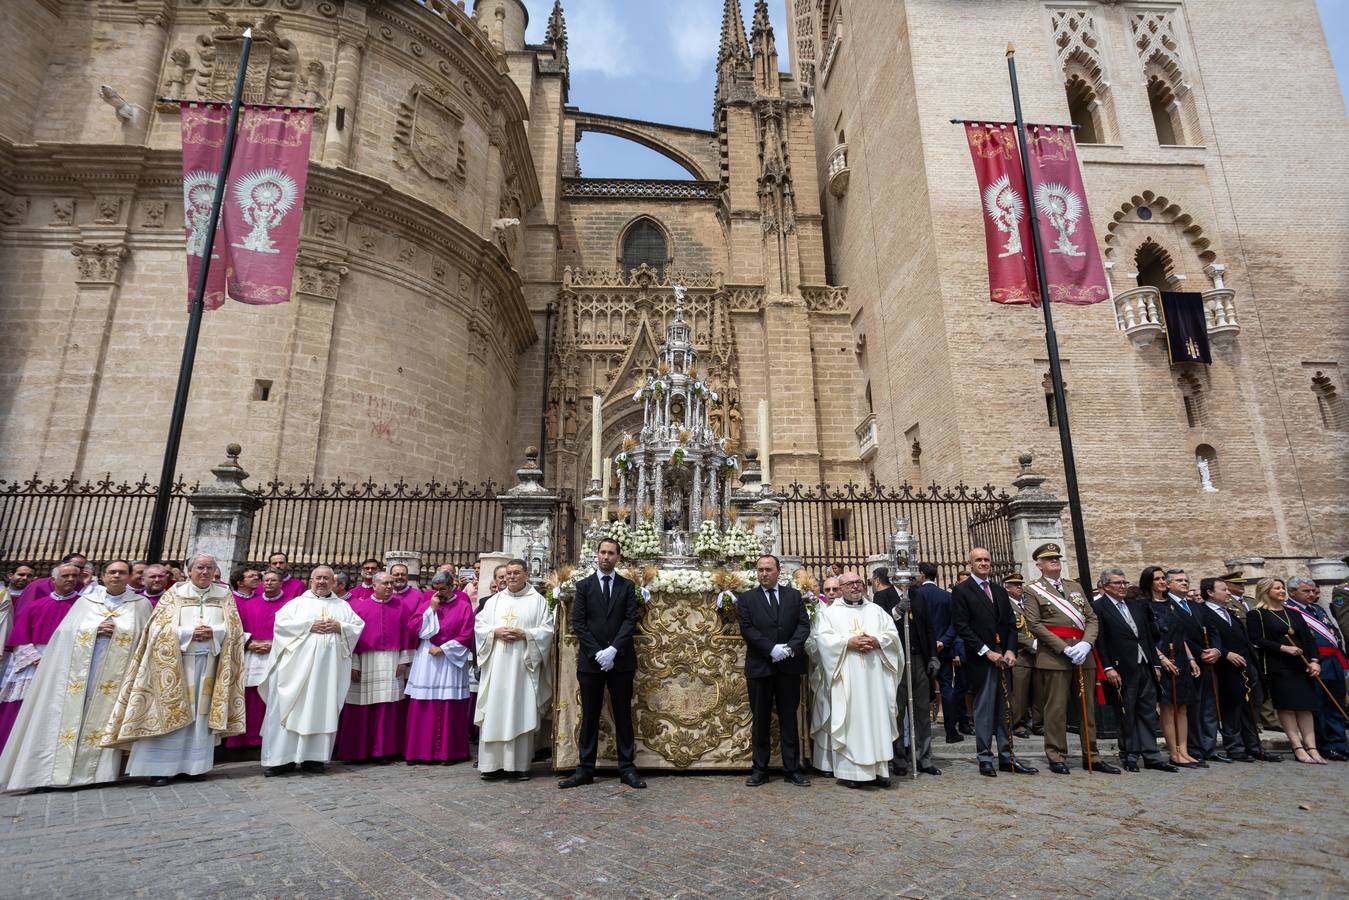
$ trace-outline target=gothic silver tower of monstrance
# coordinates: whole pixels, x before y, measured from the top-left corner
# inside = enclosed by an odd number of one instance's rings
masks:
[[[684,318],[685,289],[675,287],[675,312],[667,327],[655,375],[647,375],[647,382],[633,394],[633,401],[643,404],[643,425],[636,438],[626,438],[624,449],[617,456],[619,507],[627,511],[630,525],[649,518],[662,536],[662,556],[689,557],[691,536],[706,517],[713,519],[719,528],[727,525],[727,495],[735,469],[733,457],[725,450],[725,439],[715,433],[709,420],[712,407],[720,400],[697,370],[697,355],[692,342],[692,329]]]

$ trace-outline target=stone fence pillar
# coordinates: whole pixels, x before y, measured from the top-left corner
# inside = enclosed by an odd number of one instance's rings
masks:
[[[420,583],[420,569],[423,555],[418,551],[398,550],[389,550],[384,553],[384,564],[386,573],[393,565],[403,565],[407,568],[409,581]]]
[[[1040,487],[1047,478],[1031,469],[1033,454],[1025,453],[1019,456],[1020,474],[1012,481],[1018,492],[1008,504],[1012,543],[1013,559],[1027,582],[1041,576],[1031,557],[1035,548],[1047,542],[1054,542],[1066,547],[1062,521],[1062,512],[1067,503]],[[1092,585],[1084,585],[1084,589],[1091,591]]]
[[[538,466],[539,450],[531,445],[526,449],[524,466],[516,470],[517,484],[499,496],[503,514],[502,552],[509,558],[520,558],[528,561],[530,582],[536,586],[541,584],[550,566],[555,513],[558,496],[543,485],[543,472]]]
[[[190,512],[187,557],[203,552],[215,557],[223,578],[228,579],[230,572],[247,561],[251,540],[255,513],[263,503],[242,485],[248,475],[237,462],[242,448],[237,444],[229,444],[226,449],[227,459],[212,469],[215,479],[188,498]]]
[[[762,472],[757,451],[752,450],[747,453],[740,479],[741,488],[729,495],[728,505],[736,523],[740,523],[752,516],[756,521],[756,531],[760,537],[762,552],[781,556],[782,541],[780,524],[781,500],[762,479]]]

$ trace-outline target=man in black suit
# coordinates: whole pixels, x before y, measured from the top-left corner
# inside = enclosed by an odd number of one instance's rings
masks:
[[[931,713],[931,677],[935,675],[936,651],[925,598],[913,586],[909,590],[910,603],[902,603],[899,593],[890,580],[888,567],[879,567],[872,572],[873,601],[896,620],[905,661],[905,670],[899,679],[897,701],[900,720],[900,735],[895,742],[895,756],[891,763],[892,772],[903,777],[914,762],[914,755],[906,745],[905,734],[911,732],[912,743],[917,747],[917,770],[930,775],[940,775],[941,770],[934,765],[932,754]],[[915,724],[911,729],[906,725],[909,676],[913,681],[913,704]],[[901,616],[908,614],[910,639],[913,643],[913,652],[904,644],[905,628]]]
[[[772,716],[776,707],[780,731],[780,748],[786,780],[801,787],[811,783],[800,767],[798,724],[801,678],[808,671],[804,645],[810,631],[810,620],[800,592],[790,586],[779,586],[780,564],[776,556],[764,555],[757,560],[756,571],[760,586],[743,593],[737,598],[737,611],[741,632],[746,644],[745,672],[752,715],[752,771],[745,784],[754,788],[767,782]]]
[[[1146,768],[1170,772],[1177,772],[1178,768],[1163,758],[1157,747],[1157,682],[1161,665],[1156,652],[1156,641],[1145,601],[1129,601],[1125,599],[1130,583],[1122,569],[1105,568],[1098,579],[1103,593],[1092,601],[1099,627],[1096,646],[1106,678],[1118,701],[1121,716],[1118,742],[1122,765],[1127,771],[1138,772],[1140,758]]]
[[[956,743],[965,739],[958,727],[962,724],[967,724],[965,704],[966,684],[962,668],[963,646],[955,632],[951,614],[951,594],[937,585],[938,569],[934,563],[924,561],[918,564],[918,592],[924,599],[940,665],[938,680],[946,743]]]
[[[996,777],[998,770],[1033,775],[1037,769],[1012,760],[1008,736],[1007,675],[1016,660],[1017,640],[1015,619],[1007,593],[1002,586],[991,581],[992,566],[991,555],[987,549],[978,546],[969,553],[971,576],[957,584],[952,591],[952,617],[957,634],[963,642],[966,652],[967,681],[974,694],[974,725],[980,775]],[[997,742],[997,765],[995,769],[992,744],[995,733]]]
[[[596,553],[597,571],[578,584],[571,612],[571,627],[579,642],[577,664],[582,709],[578,766],[571,776],[558,783],[562,789],[593,783],[598,746],[599,725],[607,687],[614,721],[620,779],[627,786],[639,789],[647,787],[635,769],[635,745],[631,709],[636,662],[633,638],[639,611],[634,583],[614,571],[620,552],[618,542],[607,538],[600,541]]]
[[[1261,748],[1255,714],[1258,707],[1259,685],[1253,649],[1243,619],[1234,615],[1229,608],[1231,595],[1224,580],[1216,578],[1203,578],[1200,585],[1201,598],[1205,601],[1200,610],[1201,618],[1211,634],[1215,634],[1223,649],[1222,655],[1212,670],[1217,679],[1220,705],[1220,727],[1227,758],[1242,762],[1253,762],[1266,756]],[[1200,686],[1212,691],[1211,682]]]

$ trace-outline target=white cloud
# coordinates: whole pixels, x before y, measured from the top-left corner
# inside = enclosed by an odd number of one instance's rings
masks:
[[[624,18],[634,16],[632,3],[623,3],[618,0],[562,0],[567,25],[569,62],[573,72],[594,72],[610,78],[621,78],[633,74],[632,57],[638,54]],[[530,17],[526,40],[536,43],[542,43],[553,4],[552,0],[524,0]]]
[[[720,9],[712,2],[698,4],[670,5],[666,7],[666,22],[669,33],[670,47],[678,73],[687,81],[705,76],[715,63],[719,42],[721,19]]]

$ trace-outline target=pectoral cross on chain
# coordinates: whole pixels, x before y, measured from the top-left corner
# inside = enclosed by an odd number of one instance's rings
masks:
[[[504,614],[501,617],[501,621],[506,625],[504,626],[513,628],[518,617],[512,608],[508,607]]]

